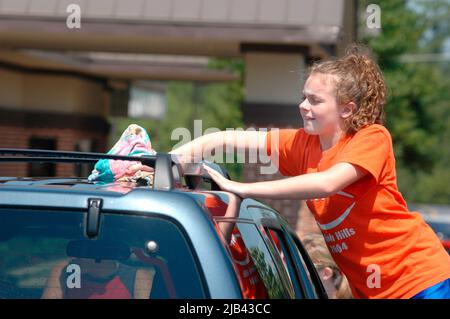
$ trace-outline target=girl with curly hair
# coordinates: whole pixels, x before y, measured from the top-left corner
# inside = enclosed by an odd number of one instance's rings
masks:
[[[240,132],[226,131],[205,135],[177,149],[171,153],[191,156],[207,149],[215,149],[220,146],[249,150],[263,149],[287,179],[252,183],[240,183],[226,179],[216,172],[205,167],[209,174],[222,189],[236,194],[243,198],[250,197],[274,199],[294,199],[305,200],[316,220],[334,260],[341,271],[347,277],[354,298],[450,298],[450,257],[444,249],[436,235],[417,212],[410,212],[397,186],[394,152],[390,133],[383,125],[386,85],[379,67],[372,58],[357,46],[352,46],[343,57],[317,63],[311,67],[303,89],[304,100],[299,104],[299,112],[303,120],[303,128],[264,132]]]

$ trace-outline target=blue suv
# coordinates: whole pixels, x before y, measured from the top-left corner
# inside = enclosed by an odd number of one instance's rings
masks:
[[[121,183],[115,182],[109,183],[89,182],[86,178],[0,177],[0,298],[137,298],[141,299],[192,298],[304,298],[311,299],[327,297],[314,266],[300,241],[286,220],[275,210],[253,199],[242,200],[234,195],[220,190],[203,170],[201,164],[182,167],[169,154],[159,153],[154,156],[133,157],[88,153],[35,150],[0,149],[0,162],[52,163],[94,163],[99,159],[132,160],[154,168],[153,182]],[[228,177],[227,173],[219,166],[213,163],[206,164]]]

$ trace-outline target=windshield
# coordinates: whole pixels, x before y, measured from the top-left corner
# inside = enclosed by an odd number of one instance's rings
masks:
[[[174,223],[160,218],[130,215],[102,214],[99,237],[95,239],[85,237],[85,213],[77,212],[16,210],[0,209],[0,298],[96,298],[121,299],[134,298],[138,299],[157,298],[205,298],[200,275],[188,244],[182,233]]]

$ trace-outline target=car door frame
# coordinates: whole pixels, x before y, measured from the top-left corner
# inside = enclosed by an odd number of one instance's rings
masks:
[[[294,267],[296,275],[295,282],[291,282],[297,295],[295,284],[300,289],[302,296],[296,296],[296,298],[305,298],[316,299],[314,298],[329,299],[318,274],[310,258],[298,237],[289,225],[287,221],[276,211],[266,206],[251,203],[246,205],[245,209],[254,208],[261,209],[271,214],[274,218],[270,218],[259,216],[254,216],[255,221],[259,227],[260,224],[263,227],[272,228],[279,231],[283,234],[282,240],[286,241],[286,245]],[[277,260],[278,268],[281,264],[285,272],[285,267],[279,253],[274,254],[274,244],[267,234],[261,234],[267,245],[271,247],[270,252],[277,257],[272,256]],[[250,214],[254,215],[251,211]],[[290,279],[291,281],[295,279]]]

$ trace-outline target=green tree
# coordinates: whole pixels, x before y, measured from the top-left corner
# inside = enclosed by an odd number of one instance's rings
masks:
[[[256,247],[253,247],[249,250],[258,272],[266,288],[268,293],[269,299],[281,299],[285,296],[284,289],[282,283],[279,278],[275,274],[274,270],[266,261],[263,250],[262,251]]]

